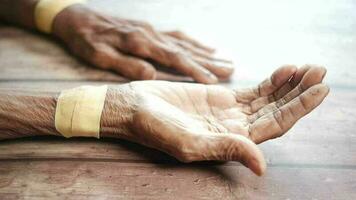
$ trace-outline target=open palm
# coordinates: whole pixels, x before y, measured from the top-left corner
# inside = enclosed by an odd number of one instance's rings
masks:
[[[132,89],[139,97],[138,109],[134,116],[133,124],[136,136],[134,141],[163,151],[184,162],[188,162],[204,160],[237,160],[259,175],[263,174],[265,167],[265,162],[262,154],[256,144],[281,136],[293,126],[296,121],[308,113],[321,103],[328,92],[328,87],[321,83],[326,71],[323,67],[305,66],[298,69],[293,66],[283,66],[274,72],[272,76],[254,88],[238,90],[231,90],[220,86],[184,83],[177,83],[161,81],[140,81],[130,83]]]

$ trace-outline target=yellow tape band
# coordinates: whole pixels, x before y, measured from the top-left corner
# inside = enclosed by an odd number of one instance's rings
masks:
[[[61,133],[65,137],[93,137],[100,138],[100,121],[103,108],[106,96],[107,89],[107,85],[103,86],[82,86],[80,87],[62,91],[58,99],[56,108],[55,119],[55,127],[57,131]]]
[[[34,17],[35,23],[38,29],[43,32],[47,33],[51,33],[52,31],[52,25],[54,20],[58,13],[59,13],[65,8],[74,4],[80,3],[84,3],[87,1],[85,0],[39,0],[39,1],[36,5],[34,13]]]

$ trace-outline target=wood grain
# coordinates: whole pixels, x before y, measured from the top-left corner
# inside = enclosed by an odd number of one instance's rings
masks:
[[[344,199],[352,199],[356,198],[354,191],[356,187],[356,173],[351,169],[330,169],[310,168],[276,167],[270,168],[265,177],[261,178],[255,176],[246,169],[240,166],[212,166],[207,164],[201,165],[164,165],[133,163],[69,161],[49,161],[15,162],[9,161],[0,163],[0,196],[4,199],[15,199],[19,198],[34,199],[222,199]]]

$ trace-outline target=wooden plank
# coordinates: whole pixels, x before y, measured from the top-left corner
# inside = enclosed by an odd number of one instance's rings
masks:
[[[176,161],[170,157],[158,151],[151,149],[125,141],[110,139],[103,139],[99,141],[95,139],[68,139],[49,137],[39,138],[31,138],[3,141],[0,142],[0,160],[5,160],[9,159],[14,160],[18,159],[23,160],[42,159],[68,159],[101,160],[113,160],[127,162],[142,162],[175,163]],[[320,132],[317,136],[314,131],[312,136],[307,136],[309,134],[304,127],[301,132],[293,131],[287,134],[302,134],[307,137],[303,140],[291,138],[283,138],[260,145],[265,156],[269,166],[278,165],[324,165],[341,168],[351,166],[356,166],[356,156],[355,139],[344,135],[341,140],[336,134],[322,138],[319,137],[326,133]],[[317,126],[322,123],[313,123],[313,126]],[[321,138],[317,142],[317,138]]]
[[[33,159],[37,160],[52,159],[73,160],[71,159],[93,160],[93,161],[100,160],[118,161],[125,162],[175,162],[175,160],[168,156],[158,151],[144,147],[144,146],[121,140],[107,139],[102,139],[99,141],[96,139],[91,139],[79,138],[67,139],[56,137],[37,137],[38,138],[15,139],[17,140],[0,141],[0,160],[24,160]]]
[[[0,162],[0,199],[16,199],[20,198],[31,199],[150,199],[271,199],[356,199],[356,169],[332,169],[312,168],[272,167],[264,177],[257,177],[247,170],[240,166],[192,165],[164,165],[133,163],[94,162],[71,161],[35,161],[31,162]]]
[[[299,123],[283,137],[260,145],[270,166],[277,165],[327,165],[333,167],[342,167],[355,166],[356,160],[356,134],[354,130],[356,129],[356,107],[353,106],[356,98],[356,91],[352,90],[332,89],[330,95],[322,105]],[[74,159],[76,158],[98,160],[96,159],[129,161],[132,162],[175,162],[171,158],[159,152],[137,145],[124,141],[107,139],[99,141],[95,139],[72,139],[68,140],[60,138],[50,138],[33,138],[4,141],[0,142],[0,159],[45,159],[49,158],[58,159]],[[78,82],[74,81],[70,82],[47,82],[43,81],[35,82],[20,82],[0,82],[0,90],[15,91],[21,90],[28,91],[58,91],[65,88],[74,87],[83,84],[99,84],[95,82]]]
[[[3,141],[0,142],[0,159],[45,159],[49,158],[62,159],[72,159],[76,158],[98,160],[96,159],[129,161],[142,162],[175,162],[169,156],[154,150],[143,147],[143,146],[124,141],[111,139],[103,139],[99,141],[95,139],[67,139],[51,137],[51,138],[46,137],[44,138],[31,138]],[[279,139],[265,143],[260,146],[264,153],[267,161],[271,165],[287,164],[302,165],[331,165],[343,167],[344,166],[354,166],[356,162],[356,157],[355,138],[348,135],[342,135],[338,136],[339,132],[353,134],[353,126],[354,122],[345,127],[349,127],[346,131],[342,130],[329,135],[327,130],[337,124],[331,124],[321,131],[317,127],[322,125],[323,122],[316,123],[312,120],[309,124],[316,127],[311,129],[301,127],[293,130],[284,138]],[[297,134],[299,137],[292,137]]]

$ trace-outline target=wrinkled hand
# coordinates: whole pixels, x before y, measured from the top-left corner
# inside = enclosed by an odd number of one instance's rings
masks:
[[[232,160],[238,161],[259,175],[263,174],[266,166],[263,156],[256,144],[281,136],[291,128],[297,120],[304,116],[320,104],[328,93],[328,87],[321,82],[326,72],[325,68],[305,66],[298,69],[293,66],[285,66],[276,70],[270,77],[254,88],[241,90],[231,90],[220,86],[184,83],[177,83],[161,81],[139,81],[129,83],[129,89],[120,95],[127,97],[131,96],[131,100],[126,99],[123,104],[131,106],[132,114],[119,117],[128,119],[124,138],[165,152],[184,162],[207,160],[221,160],[225,161]],[[109,110],[115,110],[115,106],[111,105]],[[119,113],[127,113],[127,109]],[[111,98],[116,95],[110,94]]]
[[[186,75],[191,77],[196,81],[202,83],[216,83],[219,79],[227,79],[232,74],[233,70],[232,63],[226,60],[214,58],[213,54],[214,50],[201,44],[182,33],[177,31],[171,32],[159,32],[150,25],[143,22],[116,18],[97,13],[81,5],[75,5],[65,10],[58,15],[54,23],[54,34],[64,41],[64,42],[73,53],[84,60],[98,67],[115,71],[131,79],[137,79],[142,80],[155,79],[156,75],[156,69],[146,60],[152,60],[166,67],[172,68]]]

